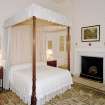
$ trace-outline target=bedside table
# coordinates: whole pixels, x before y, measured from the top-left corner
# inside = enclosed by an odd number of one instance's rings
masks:
[[[0,80],[2,80],[2,91],[3,89],[3,68],[4,67],[0,66]]]
[[[50,66],[57,67],[57,61],[55,60],[51,60],[53,61],[47,61],[47,65]]]

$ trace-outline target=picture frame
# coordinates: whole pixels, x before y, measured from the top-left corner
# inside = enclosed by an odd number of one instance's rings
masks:
[[[81,38],[82,42],[89,42],[100,41],[100,25],[93,25],[95,26],[82,27],[81,30]]]
[[[60,52],[64,52],[64,36],[62,34],[59,39],[59,50]]]
[[[53,44],[52,46],[52,40],[48,40],[48,49],[52,49]]]

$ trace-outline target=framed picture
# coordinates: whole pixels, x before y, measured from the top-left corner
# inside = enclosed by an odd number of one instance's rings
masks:
[[[52,49],[52,40],[49,40],[48,43],[48,49]]]
[[[60,39],[59,44],[59,49],[62,53],[64,50],[64,36],[60,36],[60,37],[59,41]]]
[[[94,26],[82,27],[81,30],[81,38],[82,42],[86,42],[99,41],[100,39],[100,25],[96,25]]]

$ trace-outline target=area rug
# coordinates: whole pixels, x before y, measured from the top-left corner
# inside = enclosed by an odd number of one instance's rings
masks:
[[[105,96],[104,92],[94,89],[90,87],[87,87],[87,86],[75,83],[70,90],[66,91],[64,94],[57,96],[47,103],[44,105],[105,105]],[[16,94],[10,91],[3,91],[5,92],[0,92],[0,105],[26,105]]]

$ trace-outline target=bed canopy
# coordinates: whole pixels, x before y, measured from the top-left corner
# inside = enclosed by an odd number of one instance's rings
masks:
[[[15,53],[19,51],[18,50],[11,55],[11,51],[12,53],[14,48],[15,49],[15,51],[18,46],[15,46],[12,42],[11,44],[11,39],[15,36],[19,34],[20,30],[17,31],[19,32],[15,35],[14,33],[15,27],[27,25],[30,30],[29,30],[24,33],[26,35],[24,38],[21,33],[21,39],[23,38],[24,46],[20,48],[22,48],[26,47],[31,49],[23,50],[23,51],[28,53],[26,55],[22,55],[26,57],[26,61],[32,61],[32,76],[33,74],[32,83],[32,90],[31,105],[36,105],[37,100],[36,97],[36,70],[37,48],[36,43],[37,45],[37,36],[36,38],[38,24],[42,24],[40,25],[42,26],[46,24],[48,26],[55,26],[61,29],[61,27],[67,31],[67,52],[68,60],[67,58],[68,66],[69,71],[70,69],[70,29],[69,25],[70,26],[69,22],[67,18],[59,14],[48,9],[42,7],[35,4],[33,4],[28,8],[27,8],[19,13],[17,14],[5,21],[4,25],[5,31],[5,49],[4,49],[6,53],[5,52],[6,66],[4,82],[5,81],[4,87],[7,89],[9,88],[9,83],[8,78],[9,69],[12,63],[13,64],[24,63],[24,61],[25,60],[16,60],[15,57],[16,56],[19,56]],[[32,36],[32,37],[29,38],[29,33],[27,32],[31,32]],[[26,41],[31,44],[27,46],[25,45],[28,45],[24,42]],[[10,50],[10,46],[12,45],[12,47]],[[29,40],[26,39],[30,39],[30,43]],[[14,40],[15,42],[17,41],[15,40]],[[12,60],[10,59],[13,58]],[[17,38],[16,36],[15,38]],[[21,46],[20,44],[19,46]],[[11,50],[12,48],[12,52]],[[31,52],[31,56],[30,54]],[[18,58],[20,57],[16,57]],[[25,62],[26,63],[28,62]]]

